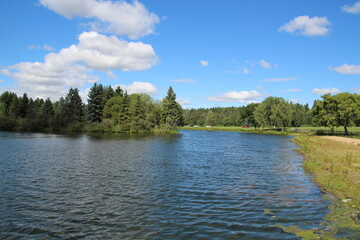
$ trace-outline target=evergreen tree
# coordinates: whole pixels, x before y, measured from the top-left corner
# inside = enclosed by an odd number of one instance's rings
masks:
[[[26,93],[24,93],[22,97],[19,98],[19,105],[18,116],[21,118],[26,118],[27,113],[28,109],[29,99]]]
[[[124,96],[122,99],[122,104],[119,115],[119,123],[122,131],[129,131],[129,124],[131,120],[130,109],[130,100],[128,95],[126,91],[125,90]]]
[[[82,102],[81,98],[79,94],[79,89],[75,88],[76,89],[70,88],[68,93],[65,99],[65,106],[64,104],[65,110],[65,120],[66,118],[68,122],[82,122],[85,115],[84,110],[84,106]]]
[[[145,107],[143,103],[142,104],[141,96],[137,94],[135,100],[134,106],[132,114],[132,127],[135,132],[142,131],[140,130],[145,130],[145,122],[146,118],[145,111]]]
[[[176,129],[177,126],[182,125],[183,120],[182,113],[182,109],[180,105],[176,101],[176,95],[171,86],[170,86],[168,90],[167,95],[163,100],[162,103],[163,107],[162,112],[162,121],[161,119],[162,124],[164,124],[166,128],[175,129]]]
[[[103,98],[104,96],[104,89],[102,85],[100,83],[98,86],[96,82],[93,87],[91,87],[89,92],[88,95],[88,106],[87,104],[88,117],[91,122],[101,122],[103,113],[104,106],[105,106]]]
[[[44,103],[42,109],[43,116],[44,115],[48,118],[53,117],[54,115],[54,110],[53,105],[50,99],[48,98],[47,98]]]
[[[115,95],[118,96],[123,97],[124,95],[124,91],[118,86],[115,91]]]

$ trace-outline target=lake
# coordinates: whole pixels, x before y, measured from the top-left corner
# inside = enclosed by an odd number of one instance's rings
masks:
[[[190,131],[182,131],[179,135],[135,137],[116,135],[77,135],[73,136],[35,133],[18,133],[0,132],[0,238],[51,239],[193,239],[298,239],[294,235],[286,233],[280,228],[273,226],[279,224],[286,226],[295,225],[307,229],[318,226],[328,211],[329,201],[322,198],[322,193],[302,167],[302,156],[295,151],[297,147],[291,140],[291,136],[266,135],[232,132]]]

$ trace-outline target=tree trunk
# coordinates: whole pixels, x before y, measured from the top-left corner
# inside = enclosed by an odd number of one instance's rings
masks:
[[[348,130],[346,125],[344,126],[345,134],[346,135],[348,135]]]

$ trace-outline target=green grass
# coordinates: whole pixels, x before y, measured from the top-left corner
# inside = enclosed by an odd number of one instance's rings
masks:
[[[336,141],[326,139],[316,136],[309,136],[299,135],[293,140],[301,146],[300,152],[305,155],[304,165],[305,169],[311,172],[315,176],[315,181],[322,187],[324,191],[332,193],[341,199],[352,199],[353,203],[359,206],[360,210],[360,147]]]
[[[323,191],[331,194],[337,198],[331,205],[329,214],[325,217],[326,221],[324,225],[326,225],[328,230],[318,231],[318,236],[322,239],[331,239],[337,232],[345,232],[353,234],[354,238],[350,239],[360,239],[360,219],[357,218],[360,213],[360,147],[353,145],[323,138],[318,136],[299,135],[293,140],[301,147],[299,150],[304,156],[304,168],[314,176],[314,181]],[[284,231],[290,232],[288,228]],[[305,237],[303,239],[309,239]],[[295,230],[293,233],[296,234]]]

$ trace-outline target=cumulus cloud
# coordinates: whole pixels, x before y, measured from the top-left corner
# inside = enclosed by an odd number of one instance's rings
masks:
[[[90,25],[92,30],[100,32],[116,34],[117,35],[125,35],[132,39],[136,39],[154,33],[155,25],[159,23],[160,21],[159,17],[155,14],[148,11],[143,4],[135,0],[131,4],[121,0],[116,1],[104,0],[40,0],[40,3],[44,6],[69,19],[76,17],[86,18],[91,20]]]
[[[262,82],[284,82],[293,81],[299,79],[298,77],[292,77],[288,78],[275,78],[262,80]]]
[[[346,5],[341,8],[342,10],[343,11],[349,13],[355,14],[359,14],[360,12],[360,1],[357,2],[352,5]]]
[[[360,74],[360,65],[353,65],[343,64],[342,66],[334,67],[333,67],[328,68],[333,71],[335,71],[342,74]]]
[[[209,62],[204,60],[202,60],[201,59],[200,64],[205,67],[209,66]]]
[[[143,93],[148,95],[153,96],[157,95],[157,88],[152,84],[148,82],[138,82],[136,81],[129,85],[117,85],[113,87],[116,88],[119,86],[120,86],[120,88],[126,91],[130,94],[138,93],[139,94]]]
[[[280,26],[279,31],[284,31],[290,33],[295,33],[311,37],[314,36],[323,36],[329,33],[329,27],[330,23],[327,18],[328,17],[314,17],[312,18],[308,16],[300,16],[295,18],[281,27]]]
[[[207,98],[207,101],[222,102],[230,102],[247,103],[256,102],[262,97],[260,93],[254,90],[250,90],[252,91],[238,91],[240,92],[234,91],[230,91],[222,95],[215,96],[211,96]]]
[[[333,94],[335,94],[340,92],[340,90],[336,88],[325,88],[321,89],[317,88],[314,88],[312,91],[313,94],[319,95],[330,94],[328,93]]]
[[[12,79],[18,83],[16,87],[30,94],[32,92],[44,95],[44,97],[51,97],[53,92],[58,94],[53,98],[58,97],[63,89],[67,87],[79,87],[84,86],[86,82],[93,83],[98,81],[98,77],[91,72],[98,70],[108,72],[112,69],[124,71],[136,71],[147,70],[157,63],[158,59],[151,45],[145,44],[141,42],[129,42],[121,40],[114,36],[107,36],[99,34],[95,32],[84,32],[79,37],[79,43],[62,49],[58,52],[53,52],[46,55],[43,62],[23,62],[10,66],[5,69],[0,70],[0,73]]]
[[[192,83],[196,82],[192,79],[186,78],[182,78],[184,79],[180,79],[172,80],[172,82],[187,83]]]

